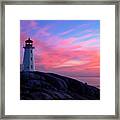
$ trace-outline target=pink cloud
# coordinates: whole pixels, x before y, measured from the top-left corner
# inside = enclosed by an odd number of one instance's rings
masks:
[[[35,51],[35,61],[36,69],[38,70],[42,70],[43,66],[46,71],[54,71],[56,72],[69,74],[73,73],[78,74],[78,73],[83,74],[91,74],[91,72],[97,75],[99,75],[100,60],[99,51],[100,50],[95,47],[85,47],[88,45],[92,43],[96,42],[96,39],[91,39],[87,41],[81,42],[78,44],[72,44],[73,42],[77,40],[77,38],[76,37],[66,38],[68,39],[63,39],[59,37],[54,35],[49,35],[52,36],[45,41],[44,38],[39,38],[39,40],[36,36],[31,38],[34,40]],[[21,31],[21,48],[22,50],[22,46],[27,37],[26,33],[22,33]],[[49,26],[48,29],[46,27],[44,32],[42,33],[45,34],[47,33],[44,33],[46,32],[50,33],[47,30],[49,29]],[[51,46],[54,44],[55,42],[55,46]],[[76,56],[79,59],[75,59]],[[35,33],[38,35],[39,35],[39,33]],[[61,47],[64,46],[66,47]]]
[[[59,69],[63,71],[73,71],[75,72],[85,70],[90,70],[99,69],[99,51],[93,50],[84,50],[74,51],[70,49],[70,50],[66,48],[63,49],[59,48],[55,47],[57,48],[51,48],[48,46],[43,42],[39,43],[41,44],[37,44],[41,50],[42,51],[36,52],[36,55],[37,59],[36,57],[37,63],[35,64],[39,65],[42,64],[44,65],[46,69],[51,69],[56,70],[56,67],[59,72],[58,68]],[[75,55],[76,56],[80,58],[80,61],[75,63],[73,62],[69,62],[69,61],[74,59]],[[85,62],[80,62],[83,61]],[[83,56],[84,54],[84,58]]]
[[[70,29],[68,30],[63,32],[58,35],[64,35],[68,34],[74,30],[75,29]]]
[[[36,21],[32,20],[30,20],[30,27],[35,28],[38,26]]]
[[[79,37],[80,40],[88,38],[94,36],[92,35],[94,34],[90,33]]]
[[[62,46],[60,47],[69,45],[73,42],[77,40],[76,39],[75,37],[71,37],[66,39],[60,39],[62,40],[58,43],[58,47],[59,47]]]

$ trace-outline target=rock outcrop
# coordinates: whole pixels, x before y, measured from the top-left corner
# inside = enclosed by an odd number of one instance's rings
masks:
[[[63,76],[57,74],[51,73],[47,73],[35,71],[33,72],[21,72],[20,75],[20,99],[23,100],[99,100],[100,98],[100,90],[97,88],[83,83],[74,79]]]

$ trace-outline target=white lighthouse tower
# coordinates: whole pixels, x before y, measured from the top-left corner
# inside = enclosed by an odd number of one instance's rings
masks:
[[[23,71],[34,71],[35,70],[34,61],[34,56],[33,51],[35,47],[33,47],[33,42],[29,37],[28,40],[25,41],[25,46],[22,48],[24,48],[24,52],[23,65]]]

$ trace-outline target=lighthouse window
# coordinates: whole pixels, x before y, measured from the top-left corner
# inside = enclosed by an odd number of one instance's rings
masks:
[[[32,49],[31,52],[32,54]]]
[[[33,65],[31,65],[31,70],[33,67]]]
[[[31,56],[31,60],[32,62],[32,58]]]

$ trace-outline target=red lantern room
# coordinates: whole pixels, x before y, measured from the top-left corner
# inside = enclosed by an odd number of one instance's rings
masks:
[[[25,41],[26,45],[25,43],[26,47],[32,47],[33,42],[29,37],[28,40]]]

